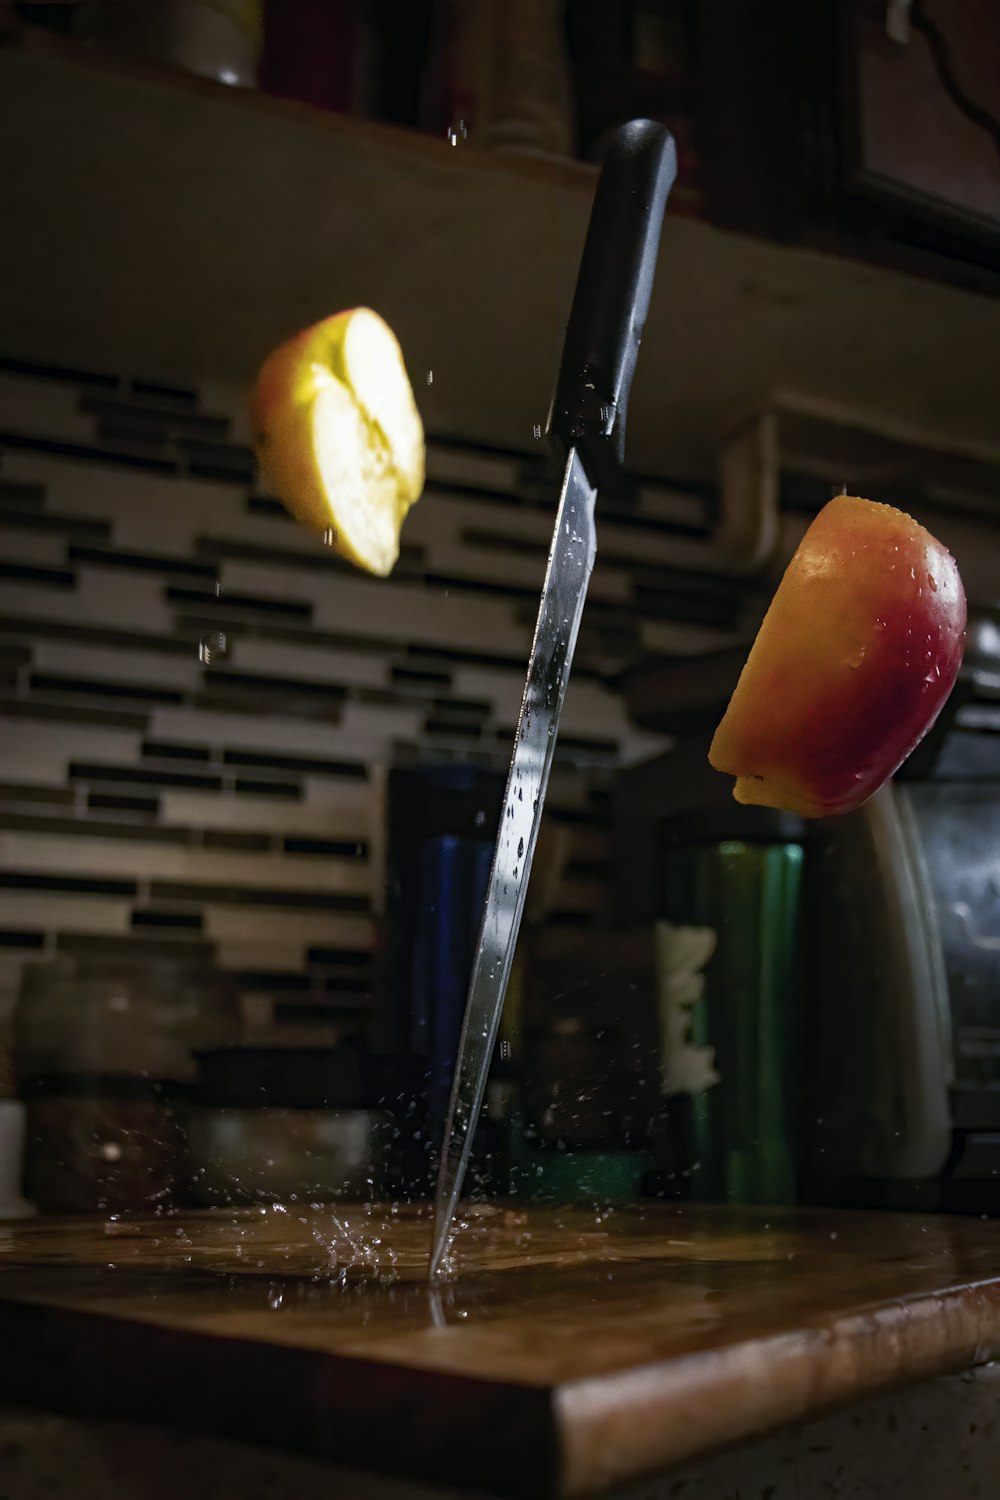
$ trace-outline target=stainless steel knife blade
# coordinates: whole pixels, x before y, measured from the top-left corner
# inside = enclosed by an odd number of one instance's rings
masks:
[[[436,1194],[430,1274],[433,1279],[440,1269],[467,1166],[486,1085],[522,915],[563,702],[596,551],[595,520],[596,487],[591,483],[579,452],[574,447],[568,457],[537,620],[480,935],[460,1041]]]
[[[566,465],[535,633],[457,1058],[436,1193],[430,1273],[432,1280],[440,1270],[473,1144],[519,930],[559,722],[596,549],[594,512],[598,484],[620,476],[628,399],[653,285],[663,213],[676,173],[676,153],[671,135],[657,122],[637,119],[619,127],[608,144],[597,185],[547,429]]]

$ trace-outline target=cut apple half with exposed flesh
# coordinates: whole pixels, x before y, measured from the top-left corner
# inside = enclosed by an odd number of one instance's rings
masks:
[[[399,344],[385,320],[367,308],[338,313],[307,329],[274,351],[262,367],[252,396],[252,418],[257,455],[264,478],[294,518],[322,534],[330,546],[355,565],[377,576],[389,575],[398,557],[400,529],[408,511],[423,491],[425,467],[424,433]]]

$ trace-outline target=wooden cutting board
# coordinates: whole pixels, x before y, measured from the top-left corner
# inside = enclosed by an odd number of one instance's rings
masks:
[[[995,1221],[799,1210],[648,1207],[610,1213],[489,1206],[467,1217],[455,1243],[447,1281],[432,1290],[424,1281],[430,1227],[426,1211],[410,1208],[219,1211],[146,1220],[51,1221],[0,1229],[0,1398],[100,1417],[162,1422],[328,1457],[359,1467],[516,1496],[582,1495],[647,1475],[884,1388],[1000,1357],[1000,1235]]]

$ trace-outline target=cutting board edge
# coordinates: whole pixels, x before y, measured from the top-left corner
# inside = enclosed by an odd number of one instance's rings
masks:
[[[620,1484],[633,1484],[792,1424],[810,1421],[856,1401],[942,1375],[953,1374],[1000,1358],[1000,1280],[985,1279],[942,1291],[873,1305],[807,1328],[702,1351],[560,1386],[554,1396],[560,1460],[560,1500],[579,1500]]]
[[[67,1307],[56,1301],[7,1300],[0,1295],[0,1401],[79,1418],[174,1426],[191,1432],[321,1459],[411,1482],[458,1485],[512,1500],[548,1500],[560,1492],[554,1386],[453,1374],[293,1345],[268,1346],[266,1363],[253,1341],[194,1328],[171,1329],[156,1321]],[[99,1344],[101,1381],[88,1383],[82,1364]],[[300,1371],[311,1367],[313,1401],[296,1400],[304,1385]],[[159,1360],[167,1374],[159,1377],[149,1369]],[[191,1342],[197,1343],[199,1359],[191,1359]],[[355,1409],[342,1409],[348,1395]]]

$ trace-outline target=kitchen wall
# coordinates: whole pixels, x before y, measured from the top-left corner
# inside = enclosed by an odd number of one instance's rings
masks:
[[[236,976],[255,1025],[318,1038],[341,1018],[362,1016],[371,1004],[372,960],[384,886],[384,785],[390,765],[420,757],[505,763],[515,722],[557,491],[543,441],[527,453],[492,451],[454,438],[429,442],[427,493],[405,524],[401,561],[389,582],[370,579],[345,566],[256,485],[241,393],[164,384],[126,372],[59,369],[0,358],[0,1020],[9,1012],[25,960],[107,944],[120,950],[193,947]],[[569,859],[553,905],[555,922],[590,923],[606,893],[608,785],[617,768],[656,753],[665,742],[631,727],[612,682],[620,667],[648,653],[702,651],[732,640],[741,620],[732,592],[669,570],[672,537],[707,532],[713,496],[664,482],[643,481],[628,502],[602,499],[601,548],[564,715],[547,817],[570,830]]]

